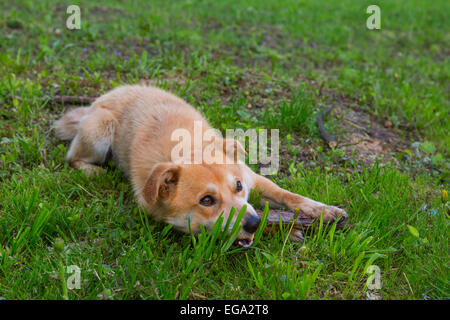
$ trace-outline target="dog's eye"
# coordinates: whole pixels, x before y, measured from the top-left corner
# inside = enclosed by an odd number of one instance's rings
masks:
[[[214,205],[216,201],[215,200],[213,197],[209,196],[207,196],[203,197],[200,201],[200,204],[204,206],[210,206]]]
[[[242,191],[243,188],[241,182],[239,181],[237,181],[236,186],[236,192],[238,192]]]

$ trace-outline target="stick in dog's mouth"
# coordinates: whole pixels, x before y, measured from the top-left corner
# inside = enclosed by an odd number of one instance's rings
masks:
[[[294,221],[295,213],[291,211],[277,210],[270,210],[267,219],[265,232],[274,225],[279,226],[280,221],[285,226],[294,223],[293,229],[299,231],[309,228],[317,224],[317,219],[306,217],[297,216],[297,220]],[[235,242],[236,245],[240,247],[249,247],[253,245],[253,239],[245,238],[241,239],[237,239]],[[346,218],[341,218],[336,225],[336,229],[338,230],[350,227],[352,226],[344,219]],[[263,214],[263,210],[256,210],[257,213],[261,218]],[[298,239],[304,239],[302,237]],[[298,241],[303,241],[301,240],[295,240]]]

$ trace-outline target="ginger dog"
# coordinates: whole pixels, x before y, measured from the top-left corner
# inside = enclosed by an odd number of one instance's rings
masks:
[[[107,155],[111,153],[114,161],[131,181],[137,203],[145,208],[149,215],[173,225],[178,230],[188,233],[189,227],[194,232],[198,232],[201,224],[210,229],[222,213],[225,222],[233,206],[239,211],[245,204],[246,211],[241,222],[242,227],[238,237],[238,244],[242,246],[252,245],[254,234],[260,223],[260,219],[248,201],[251,188],[258,188],[262,194],[262,201],[268,201],[271,206],[282,207],[293,210],[299,207],[301,214],[317,218],[323,213],[323,221],[332,221],[341,216],[348,216],[343,210],[334,206],[329,206],[290,192],[279,187],[268,179],[255,173],[243,161],[236,161],[236,154],[246,152],[237,140],[228,141],[219,137],[216,142],[218,147],[214,152],[224,159],[229,160],[226,164],[206,163],[195,164],[172,161],[172,151],[178,142],[171,139],[173,131],[182,128],[193,134],[195,121],[200,122],[204,132],[211,128],[201,114],[185,101],[175,95],[154,87],[140,86],[124,86],[113,90],[101,96],[89,107],[80,107],[67,112],[54,125],[57,135],[60,139],[72,141],[65,160],[72,166],[89,174],[103,171],[99,165],[105,162]],[[194,146],[193,154],[197,151]]]

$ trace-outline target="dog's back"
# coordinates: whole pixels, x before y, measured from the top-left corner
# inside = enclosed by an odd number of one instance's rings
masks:
[[[89,107],[81,107],[69,111],[54,123],[56,134],[60,139],[72,141],[66,160],[74,166],[89,171],[97,171],[101,168],[91,165],[95,163],[100,164],[104,162],[108,153],[112,151],[113,158],[125,174],[129,177],[131,169],[136,173],[130,176],[139,177],[136,184],[140,186],[153,166],[157,163],[171,160],[171,146],[178,142],[172,141],[171,136],[174,130],[184,128],[193,134],[195,121],[201,121],[203,130],[210,129],[209,125],[198,111],[182,99],[166,91],[153,87],[135,85],[119,87],[101,96]]]

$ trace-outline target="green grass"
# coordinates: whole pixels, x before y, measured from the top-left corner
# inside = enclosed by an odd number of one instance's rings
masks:
[[[1,1],[0,6],[0,158],[0,299],[63,299],[64,291],[59,267],[75,265],[81,268],[81,289],[68,290],[68,299],[366,299],[367,268],[375,263],[381,270],[382,287],[377,294],[386,299],[449,299],[449,207],[441,199],[441,190],[448,189],[449,120],[449,46],[448,1],[378,1],[382,14],[382,30],[370,31],[365,28],[367,1],[180,1],[130,1],[123,3],[80,1],[82,29],[72,31],[65,28],[67,1]],[[137,83],[144,78],[179,95],[200,109],[216,128],[280,128],[282,171],[272,179],[283,187],[322,202],[346,207],[353,228],[338,232],[331,226],[310,230],[303,244],[285,241],[290,229],[276,230],[262,237],[248,250],[231,247],[229,237],[219,231],[201,234],[197,239],[176,232],[168,226],[147,219],[133,201],[131,185],[114,166],[108,166],[105,176],[88,178],[63,162],[68,147],[53,136],[49,124],[66,109],[47,98],[54,94],[95,96],[123,83]],[[346,106],[371,115],[380,123],[390,119],[403,140],[418,143],[396,156],[400,162],[380,162],[367,167],[356,159],[343,158],[340,150],[327,151],[315,126],[315,114],[336,97],[352,103]],[[65,247],[61,256],[52,248],[56,238],[63,238]],[[306,150],[314,165],[299,159],[300,150]],[[337,118],[327,126],[333,130],[341,126]]]

